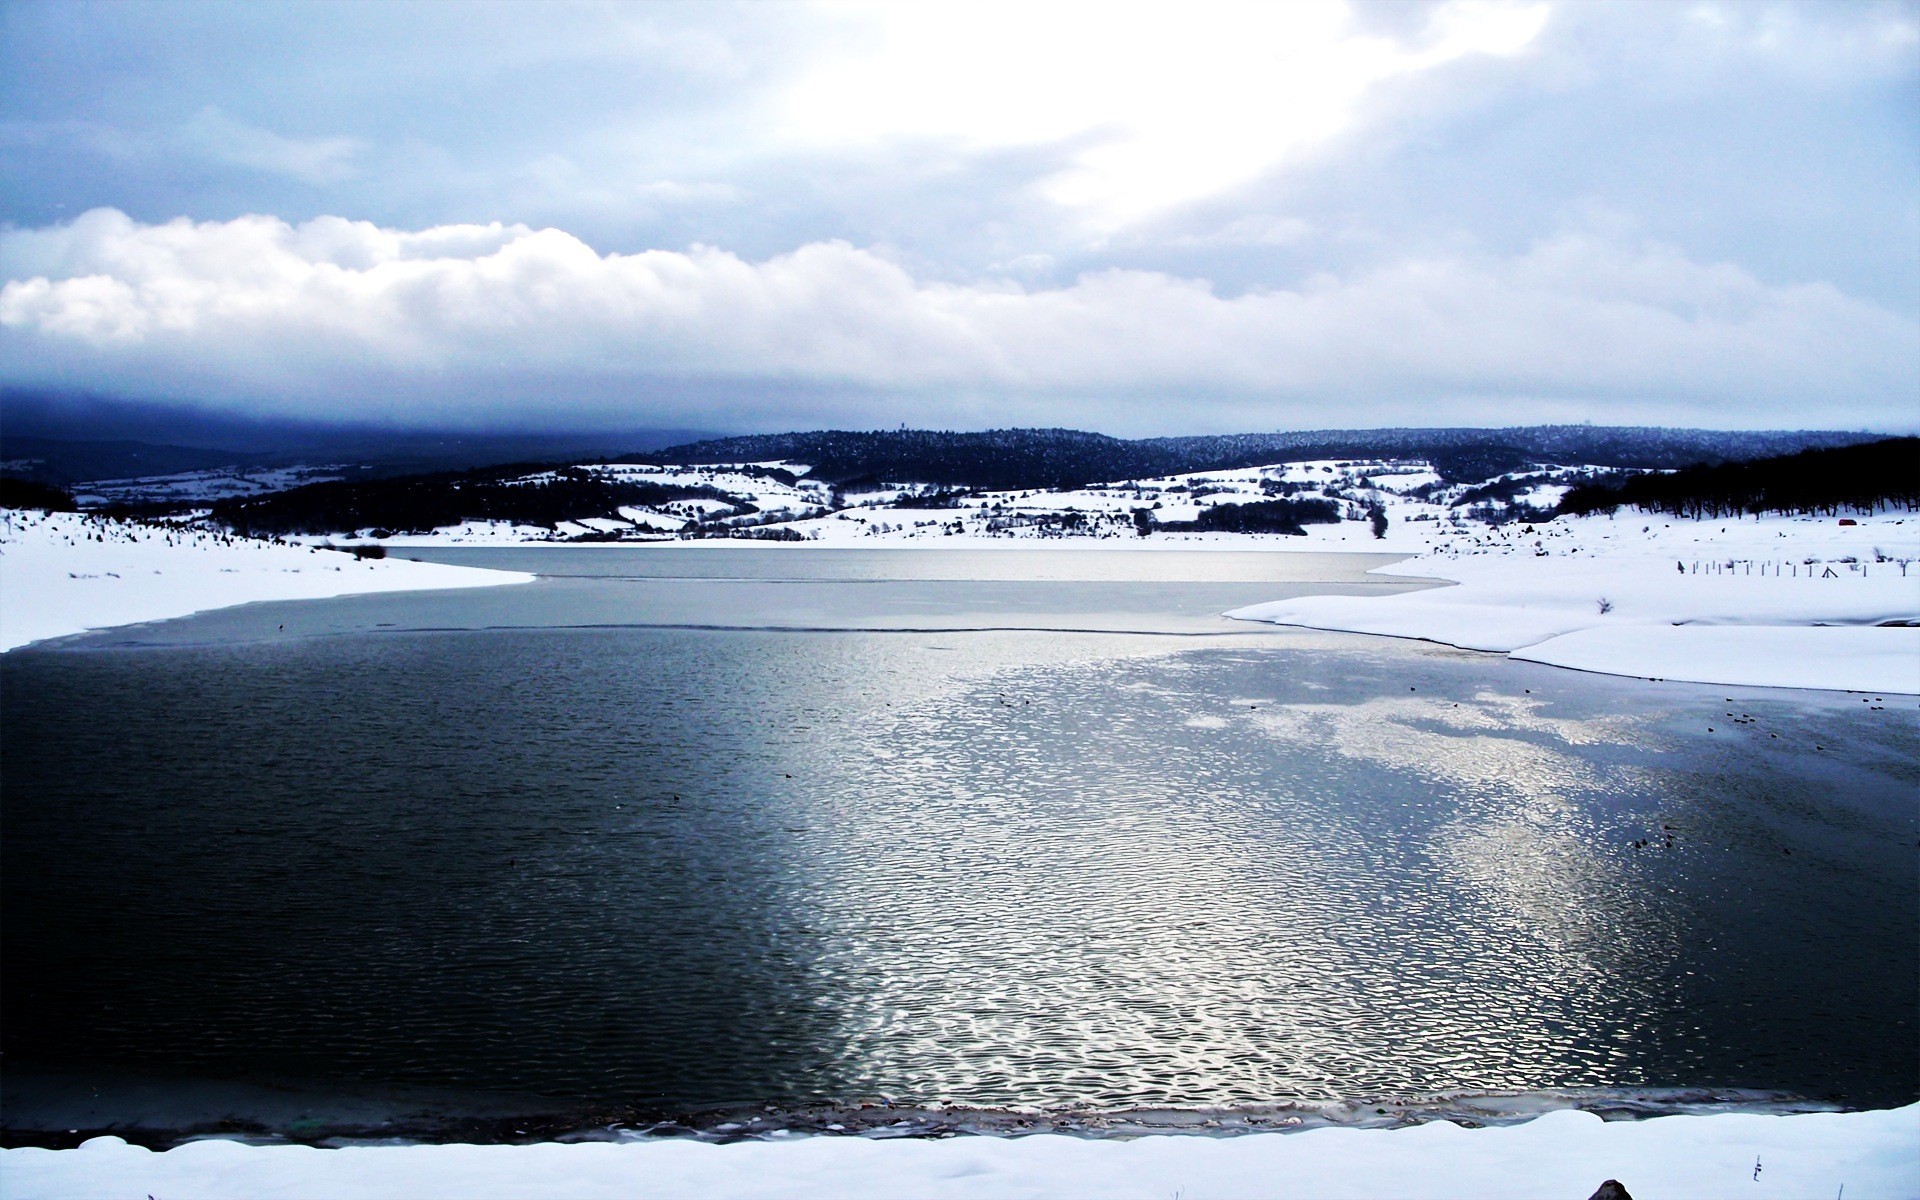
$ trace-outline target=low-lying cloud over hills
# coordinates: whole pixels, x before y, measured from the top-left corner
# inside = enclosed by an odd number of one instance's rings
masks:
[[[1178,395],[1185,423],[1302,424],[1332,401],[1361,405],[1377,420],[1482,421],[1523,400],[1550,417],[1593,405],[1624,419],[1714,424],[1789,423],[1810,405],[1846,410],[1856,423],[1891,424],[1911,418],[1910,368],[1920,353],[1920,328],[1824,284],[1770,286],[1733,266],[1700,266],[1671,248],[1568,233],[1512,257],[1456,255],[1236,295],[1163,273],[1110,268],[1059,287],[1032,288],[1004,278],[961,284],[923,280],[884,254],[838,242],[816,243],[759,263],[714,248],[601,255],[568,233],[515,226],[445,226],[409,233],[326,217],[295,226],[270,218],[144,226],[108,209],[53,230],[0,234],[4,262],[41,268],[0,290],[6,371],[43,384],[83,373],[97,384],[227,398],[263,397],[287,416],[323,416],[356,390],[397,393],[448,422],[483,422],[499,406],[550,408],[554,417],[586,422],[620,420],[642,396],[666,419],[699,419],[709,401],[688,380],[732,385],[735,421],[884,421],[901,406],[971,422],[1009,421],[1037,406],[1128,428],[1169,428],[1155,412]],[[799,416],[785,387],[811,389]]]
[[[775,428],[1061,424],[1135,434],[1359,424],[1625,423],[1913,428],[1920,375],[1920,24],[1909,5],[1584,6],[1547,3],[1323,4],[1178,9],[962,6],[532,6],[231,10],[216,5],[10,8],[0,46],[0,384],[196,402],[260,416],[438,426]]]

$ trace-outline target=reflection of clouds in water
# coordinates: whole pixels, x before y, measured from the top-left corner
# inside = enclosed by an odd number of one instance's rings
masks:
[[[1544,818],[1538,813],[1523,813],[1505,821],[1463,818],[1437,832],[1435,859],[1470,887],[1494,900],[1482,919],[1538,940],[1549,954],[1552,976],[1566,985],[1596,984],[1623,950],[1621,897],[1609,896],[1610,876],[1604,859],[1591,852],[1591,834]]]
[[[1472,707],[1456,711],[1467,712],[1506,728],[1546,734],[1569,746],[1624,744],[1646,738],[1651,712],[1635,716],[1615,714],[1582,718],[1557,718],[1546,715],[1546,704],[1541,699],[1527,695],[1516,696],[1483,690],[1475,694]]]
[[[1587,837],[1626,780],[1605,745],[1638,740],[1632,719],[1567,719],[1582,707],[1509,694],[1469,665],[1455,682],[1405,692],[1404,663],[1307,656],[1285,664],[1237,645],[1195,651],[1174,639],[994,632],[988,635],[851,639],[769,644],[841,702],[789,729],[777,780],[780,901],[793,925],[773,952],[796,956],[809,1008],[823,1014],[812,1060],[840,1095],[901,1093],[975,1103],[1193,1103],[1623,1082],[1620,1033],[1635,1037],[1664,993],[1614,953],[1623,931],[1652,928]]]
[[[1567,1023],[1596,1021],[1609,1003],[1603,949],[1622,912],[1598,861],[1583,848],[1578,800],[1606,783],[1578,751],[1592,731],[1542,713],[1537,702],[1484,693],[1464,702],[1386,695],[1349,704],[1285,705],[1274,694],[1252,695],[1272,662],[1208,655],[1003,668],[955,694],[930,692],[858,724],[853,746],[888,746],[892,757],[836,751],[843,788],[811,799],[832,847],[807,858],[813,917],[832,932],[809,966],[820,1004],[840,1012],[832,1040],[856,1093],[909,1077],[925,1095],[990,1103],[1021,1095],[1136,1103],[1201,1102],[1613,1081],[1614,1043],[1567,1036]],[[1363,697],[1379,683],[1356,681],[1329,690]],[[1307,681],[1288,679],[1283,694],[1300,695]],[[1276,736],[1299,752],[1274,753]]]
[[[1497,1006],[1517,1037],[1541,1036],[1550,1023],[1624,1023],[1612,989],[1627,955],[1658,956],[1671,950],[1671,935],[1648,899],[1633,889],[1603,840],[1604,832],[1580,797],[1632,786],[1633,773],[1603,765],[1570,749],[1636,741],[1642,720],[1630,717],[1567,718],[1547,715],[1542,699],[1481,690],[1469,700],[1407,695],[1367,699],[1353,704],[1295,704],[1247,715],[1268,736],[1304,749],[1319,748],[1428,782],[1432,791],[1406,799],[1441,816],[1428,837],[1427,855],[1479,947],[1499,950],[1469,968]]]
[[[1308,823],[1275,823],[1264,809],[1272,757],[1224,717],[1192,711],[1209,680],[1171,689],[1161,659],[1145,678],[1131,665],[1056,674],[1026,666],[1006,671],[958,703],[915,704],[861,730],[898,750],[844,793],[834,852],[811,867],[822,922],[837,932],[809,968],[822,1003],[842,1012],[833,1037],[855,1091],[910,1077],[930,1096],[991,1102],[1038,1094],[1063,1102],[1096,1095],[1128,1103],[1253,1101],[1401,1085],[1381,1009],[1396,988],[1392,956],[1377,953],[1390,921],[1343,901],[1345,863],[1316,851],[1322,831]],[[1208,752],[1190,755],[1168,730],[1207,730]],[[1000,695],[1029,694],[1047,703],[1004,709]]]
[[[937,721],[908,718],[910,749],[859,785],[858,815],[836,834],[836,850],[816,876],[823,919],[837,932],[810,969],[822,1000],[844,1014],[835,1034],[857,1090],[912,1078],[927,1097],[1004,1103],[1038,1094],[1060,1102],[1096,1095],[1145,1102],[1161,1095],[1256,1100],[1271,1094],[1251,1081],[1273,1076],[1249,1065],[1271,1055],[1261,1031],[1271,940],[1253,895],[1242,893],[1210,823],[1199,821],[1178,777],[1127,769],[1099,778],[1024,727],[1003,732],[990,757],[977,755],[989,723],[962,712]],[[964,756],[974,769],[962,777],[953,768]]]
[[[1549,802],[1569,790],[1602,786],[1597,769],[1587,760],[1518,734],[1537,734],[1571,747],[1623,742],[1636,722],[1626,718],[1580,719],[1546,717],[1540,700],[1481,692],[1465,703],[1430,697],[1402,696],[1369,699],[1353,704],[1292,704],[1260,709],[1252,719],[1272,737],[1300,746],[1331,749],[1340,755],[1430,777],[1473,794],[1519,795]]]

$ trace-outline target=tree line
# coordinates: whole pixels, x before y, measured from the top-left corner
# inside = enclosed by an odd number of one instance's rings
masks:
[[[1193,521],[1163,522],[1153,519],[1149,509],[1134,510],[1136,529],[1143,534],[1156,530],[1174,532],[1190,531],[1305,535],[1307,524],[1334,524],[1341,520],[1341,510],[1334,501],[1321,499],[1274,499],[1241,503],[1223,503],[1201,510]]]
[[[700,498],[726,501],[736,513],[752,510],[715,489],[614,478],[570,466],[551,470],[535,466],[513,466],[379,479],[320,482],[262,496],[226,499],[212,505],[212,518],[238,533],[257,536],[372,530],[376,537],[394,533],[421,533],[467,521],[499,521],[547,527],[584,516],[608,516],[623,506],[656,507],[676,501]]]
[[[918,482],[942,487],[992,490],[1071,489],[1095,483],[1308,460],[1385,459],[1429,461],[1447,483],[1478,482],[1539,463],[1667,469],[1697,462],[1714,463],[1873,440],[1874,435],[1836,431],[1732,431],[1565,425],[1485,429],[1399,428],[1125,439],[1070,429],[815,431],[711,439],[634,456],[633,461],[693,464],[789,461],[811,465],[813,478],[850,489],[887,482]]]
[[[52,512],[71,512],[78,511],[73,496],[63,489],[33,480],[14,477],[0,477],[0,508],[27,508],[42,509]]]
[[[1897,506],[1911,512],[1920,507],[1920,437],[1902,437],[1837,448],[1821,449],[1749,461],[1692,465],[1669,473],[1635,475],[1616,483],[1594,482],[1573,487],[1563,498],[1557,511],[1564,514],[1610,513],[1623,506],[1689,518],[1735,517],[1768,513],[1836,516],[1843,512],[1870,513]]]

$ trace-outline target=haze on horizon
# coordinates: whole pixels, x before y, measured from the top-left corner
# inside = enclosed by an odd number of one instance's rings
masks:
[[[1920,4],[1506,2],[1231,4],[407,4],[53,2],[0,6],[0,386],[188,403],[235,416],[424,427],[786,429],[817,427],[1060,425],[1137,435],[1337,426],[1594,423],[1911,430],[1920,424]]]

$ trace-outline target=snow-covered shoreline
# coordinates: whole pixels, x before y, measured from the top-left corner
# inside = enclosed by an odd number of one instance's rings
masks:
[[[1413,552],[1410,557],[1375,569],[1376,575],[1438,579],[1457,585],[1381,597],[1313,596],[1250,606],[1226,614],[1241,620],[1420,639],[1580,670],[1704,683],[1920,694],[1920,540],[1920,518],[1889,514],[1838,520],[1780,517],[1742,521],[1685,521],[1625,513],[1519,526],[1403,520],[1386,539],[1359,538],[1349,524],[1310,527],[1310,537],[1208,533],[1117,539],[1105,537],[1013,538],[960,535],[935,541],[887,537],[791,543],[719,539],[613,544],[637,551],[894,549],[1136,553]],[[117,521],[97,516],[0,509],[0,650],[52,638],[250,602],[527,582],[532,574],[388,558],[361,559],[315,547],[241,538],[184,526]],[[391,546],[452,547],[459,541],[394,538]],[[539,542],[544,547],[606,548],[605,542]],[[501,537],[464,543],[496,547],[529,545]]]
[[[1920,597],[1920,520],[1900,513],[1858,517],[1843,525],[1833,518],[1776,517],[1757,520],[1681,520],[1624,512],[1616,516],[1564,517],[1540,525],[1439,533],[1423,554],[1379,569],[1379,573],[1444,579],[1459,586],[1381,597],[1306,597],[1241,608],[1227,615],[1243,620],[1421,639],[1564,667],[1612,674],[1704,683],[1920,694]]]
[[[0,1183],[14,1200],[146,1195],[214,1200],[278,1197],[427,1198],[758,1197],[1135,1198],[1300,1197],[1498,1198],[1584,1197],[1612,1178],[1642,1200],[1666,1196],[1909,1198],[1920,1193],[1920,1104],[1893,1110],[1789,1115],[1728,1113],[1607,1122],[1591,1113],[1563,1109],[1516,1125],[1471,1129],[1443,1121],[1387,1130],[1330,1128],[1221,1138],[1176,1134],[1105,1141],[1057,1135],[915,1139],[807,1136],[717,1145],[684,1139],[515,1145],[267,1146],[207,1139],[157,1153],[105,1136],[64,1151],[24,1148],[0,1151]]]
[[[492,586],[532,581],[529,574],[385,559],[361,559],[339,552],[231,536],[188,527],[119,520],[91,515],[0,509],[0,651],[91,630],[172,618],[210,609],[268,600],[314,599],[362,593]]]
[[[1420,552],[1425,543],[1343,536],[1335,527],[1311,527],[1309,536],[1230,533],[1155,534],[1149,538],[1057,537],[1005,537],[965,534],[934,538],[882,537],[792,541],[746,537],[662,538],[651,540],[545,540],[522,537],[505,526],[494,536],[472,525],[428,534],[397,535],[381,538],[304,537],[287,539],[307,546],[377,544],[393,549],[525,549],[590,550],[623,549],[660,553],[750,549],[797,553],[829,551],[904,551],[937,552],[951,550],[1039,553],[1105,552],[1110,553],[1223,552],[1256,553],[1356,553],[1406,556]],[[1322,530],[1334,531],[1315,537]]]

